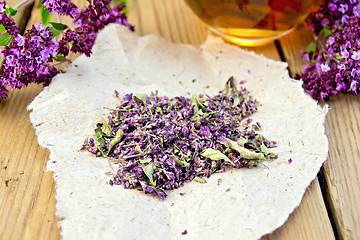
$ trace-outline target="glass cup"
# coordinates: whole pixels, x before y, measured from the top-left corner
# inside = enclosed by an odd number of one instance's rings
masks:
[[[319,0],[185,0],[188,5],[197,16],[209,26],[210,30],[219,35],[227,41],[243,46],[258,46],[266,44],[287,34],[297,27],[304,20],[317,4]]]

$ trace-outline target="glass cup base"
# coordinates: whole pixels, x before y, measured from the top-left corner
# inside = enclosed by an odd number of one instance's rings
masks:
[[[295,29],[296,28],[292,28],[277,35],[275,35],[268,37],[256,38],[237,36],[229,35],[221,32],[218,30],[209,26],[208,28],[214,33],[218,35],[224,39],[226,41],[232,43],[236,45],[248,47],[254,47],[266,45],[271,43],[275,40],[285,35],[286,35]]]

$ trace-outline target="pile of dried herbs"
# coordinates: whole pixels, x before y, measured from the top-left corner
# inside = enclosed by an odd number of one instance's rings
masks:
[[[165,191],[181,187],[187,181],[195,180],[203,184],[214,172],[224,172],[226,167],[240,168],[257,166],[264,160],[277,157],[268,149],[275,146],[275,142],[269,141],[255,131],[260,129],[260,123],[250,125],[251,119],[243,120],[257,110],[258,103],[251,97],[246,89],[235,90],[228,81],[225,90],[215,96],[201,95],[194,95],[190,98],[180,97],[171,98],[158,96],[157,93],[139,95],[127,94],[121,99],[118,107],[111,112],[107,122],[98,123],[95,130],[96,138],[87,138],[82,149],[86,149],[97,156],[106,156],[119,165],[118,171],[109,182],[110,185],[122,185],[126,188],[136,188],[164,199],[166,195]]]

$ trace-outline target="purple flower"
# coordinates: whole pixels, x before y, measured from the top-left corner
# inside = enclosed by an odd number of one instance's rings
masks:
[[[360,60],[360,50],[356,51],[354,51],[351,56],[352,59],[355,60]]]
[[[301,74],[296,75],[296,79],[302,79],[305,90],[314,98],[322,100],[326,100],[331,96],[338,94],[339,92],[350,93],[357,93],[359,86],[360,75],[358,69],[360,69],[360,42],[358,37],[360,33],[360,18],[354,14],[353,16],[341,15],[334,15],[329,18],[324,12],[323,17],[330,19],[330,25],[327,27],[332,30],[331,36],[325,36],[319,35],[316,40],[319,43],[315,44],[317,47],[314,52],[304,52],[303,55],[307,55],[310,64],[304,68],[305,72]],[[314,26],[320,26],[322,18],[318,18],[315,23]],[[356,6],[348,5],[350,11]],[[340,20],[346,18],[345,22]]]
[[[18,47],[19,47],[23,46],[25,42],[24,38],[20,35],[17,35],[15,38],[15,42],[16,42]]]
[[[340,70],[346,70],[346,68],[345,64],[340,64],[336,67]]]
[[[32,82],[43,83],[45,86],[49,84],[53,76],[54,76],[59,72],[56,68],[49,65],[49,63],[53,61],[53,58],[56,54],[58,46],[57,41],[52,38],[52,34],[49,30],[49,28],[45,29],[34,26],[24,34],[24,37],[16,36],[10,46],[6,46],[2,52],[5,60],[3,73],[0,78],[0,84],[9,86],[12,88],[20,88],[27,85]],[[40,31],[37,29],[43,29]]]
[[[360,5],[356,5],[353,9],[353,13],[356,17],[360,17]]]
[[[67,55],[69,51],[69,47],[72,52],[77,53],[83,53],[87,56],[90,56],[92,52],[91,50],[95,42],[97,34],[93,32],[91,27],[87,25],[83,25],[82,27],[77,28],[74,30],[70,30],[65,32],[64,37],[60,40],[59,45],[59,52],[65,55]],[[71,43],[71,49],[70,46],[70,41]]]
[[[341,58],[343,59],[347,59],[349,56],[349,52],[345,49],[344,49],[340,51]]]
[[[4,13],[6,10],[6,3],[4,2],[0,2],[0,13]]]
[[[324,72],[326,72],[330,70],[330,66],[329,68],[328,64],[323,64],[325,63],[321,64],[320,68],[321,66],[321,71]]]
[[[336,12],[338,9],[337,5],[331,2],[331,3],[328,4],[328,9],[331,11]]]
[[[326,18],[325,18],[321,20],[321,25],[325,27],[327,27],[329,25],[330,21]]]
[[[351,76],[353,77],[360,76],[360,70],[355,68],[353,68],[351,72]]]
[[[74,15],[74,12],[75,14],[77,10],[77,6],[73,3],[72,3],[68,0],[42,0],[42,4],[47,8],[50,13],[54,13],[54,12],[58,13],[62,15]]]
[[[67,55],[69,51],[76,53],[83,53],[87,56],[90,56],[92,52],[91,50],[95,42],[97,36],[97,32],[105,27],[108,23],[118,23],[123,25],[127,27],[131,30],[135,29],[127,21],[126,15],[121,12],[125,6],[124,4],[120,4],[112,9],[108,7],[109,1],[107,0],[95,0],[94,2],[84,9],[73,8],[67,14],[72,16],[77,27],[73,30],[68,29],[65,33],[63,38],[59,43],[59,54]]]
[[[6,87],[0,84],[0,100],[5,100],[7,96],[8,92],[9,91],[5,88]]]
[[[335,42],[335,38],[331,36],[331,37],[328,38],[327,42],[329,45],[333,45]]]
[[[343,13],[344,13],[348,11],[349,7],[347,4],[340,4],[340,6],[338,10]]]
[[[341,21],[342,25],[345,25],[347,22],[348,24],[349,16],[345,14],[345,15],[342,16]]]
[[[7,15],[5,9],[6,3],[4,2],[0,2],[0,24],[4,26],[6,30],[10,35],[15,37],[16,36],[19,34],[19,27],[15,24],[14,20]]]
[[[358,85],[359,87],[359,82],[355,80],[352,80],[350,86],[350,91],[354,93],[357,93]]]

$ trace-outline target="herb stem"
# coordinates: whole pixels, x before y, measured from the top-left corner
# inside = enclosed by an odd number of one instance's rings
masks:
[[[144,152],[146,153],[141,153],[132,155],[128,155],[121,158],[126,159],[127,159],[139,157],[144,156],[152,153],[150,152]]]
[[[17,4],[14,8],[15,9],[19,10],[26,7],[27,6],[32,5],[30,4],[34,3],[34,0],[23,0],[23,1]]]

